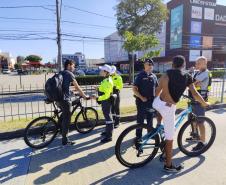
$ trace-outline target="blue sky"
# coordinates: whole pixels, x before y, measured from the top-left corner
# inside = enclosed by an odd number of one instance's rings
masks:
[[[57,56],[57,48],[55,40],[28,40],[24,41],[18,40],[8,40],[7,37],[11,38],[26,36],[35,38],[46,37],[53,39],[57,36],[53,33],[56,31],[55,15],[53,11],[41,8],[21,8],[19,9],[0,9],[0,50],[10,52],[15,57],[19,55],[25,56],[31,54],[37,54],[42,56],[45,62],[50,61]],[[73,23],[62,23],[62,33],[70,35],[83,37],[84,36],[102,38],[116,31],[115,24],[116,26],[116,18],[114,18],[115,12],[114,8],[117,4],[117,0],[63,0],[62,19],[66,21],[75,22]],[[104,45],[102,40],[83,39],[78,37],[64,37],[72,41],[63,41],[62,45],[63,53],[70,54],[84,50],[86,58],[100,58],[104,57]],[[44,6],[50,9],[55,9],[55,7],[50,5],[55,5],[55,0],[44,0],[40,1],[30,0],[15,0],[11,1],[7,0],[0,0],[0,7],[13,6]],[[67,7],[70,6],[104,15],[108,16],[106,17],[99,16]],[[41,19],[49,19],[47,20],[32,20],[10,19],[5,18],[18,18]],[[218,0],[218,4],[226,5],[225,0]],[[91,26],[79,24],[78,23],[97,25],[99,26]],[[30,33],[37,34],[39,35],[26,35]],[[3,41],[1,38],[7,39]],[[20,30],[18,31],[11,31],[13,30]]]

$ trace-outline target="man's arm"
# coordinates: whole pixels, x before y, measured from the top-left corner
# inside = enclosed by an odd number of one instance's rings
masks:
[[[204,107],[208,107],[209,105],[209,103],[205,102],[201,95],[199,94],[195,88],[194,84],[192,83],[193,84],[189,85],[189,89],[192,94],[192,95],[196,101],[197,101]]]
[[[75,88],[75,90],[77,90],[81,96],[85,99],[87,99],[87,97],[84,93],[80,86],[78,84],[76,80],[73,80],[72,83]]]
[[[148,101],[147,100],[147,98],[142,96],[139,92],[138,89],[138,87],[134,85],[132,89],[133,89],[133,91],[134,95],[140,99],[144,102]]]
[[[158,85],[156,88],[155,94],[157,95],[155,96],[160,96],[161,92],[163,88],[163,84],[164,80],[168,80],[166,79],[167,77],[168,76],[164,75],[160,77]]]

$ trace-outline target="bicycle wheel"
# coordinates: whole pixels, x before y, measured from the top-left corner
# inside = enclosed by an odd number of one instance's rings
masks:
[[[79,133],[83,133],[83,134],[91,132],[95,127],[97,124],[98,120],[98,116],[97,112],[94,108],[90,107],[85,107],[87,108],[82,109],[77,115],[74,122],[76,128]]]
[[[45,117],[40,117],[35,119],[29,123],[25,130],[24,136],[24,140],[26,144],[32,148],[39,149],[43,148],[50,144],[56,136],[58,131],[58,126],[56,122],[53,118],[43,116]]]
[[[157,153],[159,148],[160,139],[158,134],[156,134],[153,138],[149,139],[145,139],[145,136],[147,136],[147,125],[143,124],[138,124],[129,127],[122,132],[117,140],[115,148],[115,154],[119,162],[123,165],[130,168],[135,168],[143,166],[153,159]],[[136,136],[136,130],[138,129],[142,129],[142,139],[137,139]]]
[[[188,121],[182,126],[179,132],[177,140],[180,151],[187,155],[188,156],[194,157],[202,154],[208,150],[210,148],[214,141],[216,136],[216,128],[213,122],[213,121],[206,117],[200,116],[199,115],[194,122]],[[205,139],[205,144],[197,147],[201,140],[202,140]]]

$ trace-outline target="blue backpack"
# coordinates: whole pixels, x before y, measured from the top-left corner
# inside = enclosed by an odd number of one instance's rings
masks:
[[[45,85],[45,94],[49,100],[54,101],[62,101],[63,99],[63,87],[62,89],[63,81],[63,76],[62,72],[58,72],[60,73],[57,73],[52,77],[48,79]]]

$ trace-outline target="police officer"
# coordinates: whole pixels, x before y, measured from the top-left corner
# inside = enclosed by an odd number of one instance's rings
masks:
[[[112,110],[111,110],[114,122],[114,128],[118,128],[120,121],[120,91],[123,87],[123,82],[122,78],[118,73],[117,75],[117,70],[115,66],[111,66],[112,68],[111,76],[113,81],[113,94],[116,95],[113,99]]]
[[[144,62],[144,70],[138,74],[135,80],[133,87],[133,91],[136,98],[137,114],[137,123],[139,124],[143,124],[144,122],[145,117],[146,117],[148,128],[151,129],[153,124],[153,112],[149,110],[153,109],[152,108],[152,104],[155,96],[155,90],[158,85],[158,81],[156,75],[152,73],[154,64],[152,59],[146,59]],[[142,137],[142,130],[138,129],[137,131],[136,129],[136,138],[138,139]]]
[[[102,139],[101,140],[102,143],[106,143],[107,142],[112,141],[113,123],[113,121],[110,114],[111,110],[111,106],[112,106],[110,98],[113,92],[113,82],[111,77],[110,74],[112,70],[111,66],[107,65],[106,65],[99,67],[100,71],[100,75],[104,77],[104,80],[103,80],[98,88],[98,97],[96,96],[92,96],[93,99],[96,99],[99,104],[101,104],[102,110],[105,120],[106,126],[105,130],[105,134],[103,134],[104,138]]]

